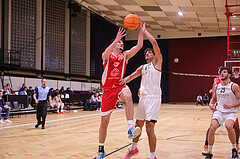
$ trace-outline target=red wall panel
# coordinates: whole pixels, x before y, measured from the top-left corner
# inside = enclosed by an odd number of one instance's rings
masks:
[[[212,75],[217,74],[217,70],[219,66],[223,66],[225,61],[227,57],[227,48],[226,37],[212,37],[210,38],[204,38],[182,39],[177,39],[169,40],[169,71],[172,72],[186,73],[199,74],[208,74]],[[174,75],[169,72],[169,86],[170,102],[195,102],[197,95],[201,94],[202,96],[206,93],[211,96],[208,92],[211,88],[213,82],[213,78],[205,77],[197,77]],[[174,60],[176,58],[180,59],[178,63],[175,63]]]

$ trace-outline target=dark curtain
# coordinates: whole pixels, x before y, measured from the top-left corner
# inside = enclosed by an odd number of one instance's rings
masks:
[[[118,29],[119,28],[115,25],[109,22],[103,18],[96,14],[92,13],[91,16],[91,77],[98,79],[101,79],[102,74],[103,70],[102,60],[101,56],[103,52],[110,44],[112,39],[116,37]]]

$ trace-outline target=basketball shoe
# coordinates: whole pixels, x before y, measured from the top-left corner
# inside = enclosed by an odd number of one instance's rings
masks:
[[[204,159],[212,159],[213,157],[212,151],[211,153],[210,150],[207,154],[206,158]]]
[[[97,155],[96,159],[102,159],[106,157],[106,152],[105,151],[103,152],[98,152],[98,157]]]
[[[208,151],[208,146],[205,145],[203,151],[202,150],[202,155],[207,155]]]
[[[136,149],[131,151],[129,147],[128,150],[128,152],[127,153],[123,159],[131,159],[131,157],[136,155],[140,152],[139,151],[136,147]]]
[[[128,138],[131,139],[135,138],[136,137],[141,133],[141,129],[138,127],[134,127],[136,128],[132,128],[128,130]]]
[[[233,150],[232,148],[232,159],[239,159],[238,155],[238,151],[235,147]]]

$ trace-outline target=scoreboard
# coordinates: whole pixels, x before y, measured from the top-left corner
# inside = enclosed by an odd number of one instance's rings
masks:
[[[232,50],[230,51],[231,59],[240,59],[240,50]]]

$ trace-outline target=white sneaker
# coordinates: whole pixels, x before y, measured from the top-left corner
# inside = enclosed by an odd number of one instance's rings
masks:
[[[12,123],[12,120],[11,122],[8,118],[7,120],[3,120],[8,123]]]
[[[0,120],[0,122],[1,124],[6,123],[2,120]]]

